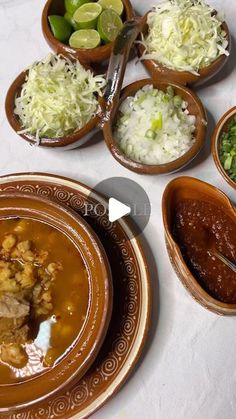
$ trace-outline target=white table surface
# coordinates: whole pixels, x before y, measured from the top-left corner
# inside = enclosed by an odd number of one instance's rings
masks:
[[[222,318],[205,310],[188,295],[176,276],[171,266],[164,244],[161,208],[161,197],[166,184],[175,176],[157,177],[141,176],[128,171],[117,163],[110,154],[102,141],[90,147],[67,152],[47,151],[30,146],[16,135],[7,123],[4,111],[4,101],[8,86],[18,73],[32,62],[45,56],[49,49],[41,33],[40,18],[45,0],[0,0],[0,175],[18,172],[35,171],[50,172],[79,180],[91,186],[110,176],[118,176],[129,177],[142,185],[149,195],[152,205],[152,215],[148,226],[145,231],[146,238],[151,248],[158,271],[158,280],[154,279],[154,302],[153,323],[149,340],[141,363],[119,394],[93,417],[99,419],[236,419],[236,318]],[[218,186],[236,201],[235,191],[226,185],[216,170],[210,154],[210,140],[214,124],[224,112],[236,104],[236,47],[233,43],[232,57],[225,70],[212,83],[197,91],[209,113],[209,130],[206,148],[192,164],[179,174],[194,176]],[[236,38],[236,2],[232,0],[210,0],[214,6],[225,11],[232,35]],[[129,63],[125,84],[147,76],[142,65],[134,60]],[[153,4],[152,0],[132,0],[136,10],[141,13],[147,10]]]

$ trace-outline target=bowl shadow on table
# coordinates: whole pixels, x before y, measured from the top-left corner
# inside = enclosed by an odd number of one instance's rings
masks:
[[[236,53],[236,41],[231,34],[231,50],[229,58],[224,68],[218,73],[209,80],[204,83],[204,85],[195,86],[197,91],[203,88],[206,88],[218,83],[219,83],[225,79],[230,76],[236,67],[236,59],[235,61]]]
[[[211,141],[213,132],[215,125],[215,120],[212,114],[209,110],[206,110],[208,123],[207,137],[206,138],[205,144],[202,149],[196,157],[196,158],[191,161],[193,162],[191,162],[180,171],[183,172],[188,171],[195,168],[202,163],[210,156],[211,152]]]
[[[91,147],[103,141],[103,135],[102,130],[99,129],[99,130],[94,133],[90,139],[80,146],[77,150],[84,149]]]

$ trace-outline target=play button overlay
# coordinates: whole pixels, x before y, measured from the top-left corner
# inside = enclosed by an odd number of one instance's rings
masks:
[[[110,198],[109,201],[109,220],[110,222],[114,222],[131,213],[131,208],[128,206],[122,203],[114,198]]]
[[[92,215],[91,212],[96,212],[96,215],[100,214],[103,217],[107,217],[107,222],[113,223],[124,220],[128,221],[133,233],[133,238],[143,232],[150,218],[151,210],[151,205],[147,194],[143,187],[136,182],[130,179],[121,177],[111,177],[97,184],[91,193],[91,200],[96,194],[105,197],[105,205],[100,204],[93,206],[89,203],[89,213],[86,215]]]

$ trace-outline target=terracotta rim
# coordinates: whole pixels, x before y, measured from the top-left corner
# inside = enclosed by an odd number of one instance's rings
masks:
[[[200,76],[196,76],[189,72],[184,71],[182,72],[173,70],[168,68],[154,60],[142,60],[143,65],[144,65],[153,78],[157,78],[158,79],[162,78],[175,81],[181,84],[185,85],[202,84],[217,74],[224,66],[228,62],[229,56],[222,55],[216,59],[213,63],[199,71]],[[231,52],[231,35],[227,23],[223,21],[222,26],[223,29],[226,33],[226,37],[229,43],[228,47],[228,51]],[[143,17],[143,33],[147,33],[148,30],[147,19],[149,12]],[[138,48],[139,56],[141,57],[145,50],[144,46],[139,43]]]
[[[14,114],[15,103],[15,99],[19,94],[26,77],[28,71],[24,71],[18,75],[18,76],[11,85],[7,93],[5,103],[5,110],[8,121],[11,126],[16,133],[26,140],[31,144],[36,145],[35,136],[28,134],[20,134],[18,133],[22,128],[19,118]],[[72,146],[83,141],[85,136],[87,135],[97,128],[99,120],[98,115],[89,121],[83,128],[78,131],[66,136],[58,138],[41,138],[39,147],[56,148]]]
[[[210,296],[201,286],[188,268],[183,257],[178,243],[174,240],[170,225],[170,220],[169,209],[174,191],[178,189],[185,189],[204,190],[203,195],[206,195],[206,201],[212,201],[212,196],[206,194],[206,190],[211,191],[211,195],[214,195],[228,211],[232,216],[236,218],[236,211],[230,199],[219,189],[207,183],[195,178],[189,177],[179,177],[169,182],[163,194],[162,201],[162,211],[165,234],[166,240],[166,244],[170,260],[175,271],[184,286],[194,299],[205,308],[217,314],[236,316],[236,304],[229,304],[223,303]]]
[[[48,21],[49,10],[51,5],[54,0],[47,0],[42,13],[42,31],[45,39],[48,44],[55,52],[60,53],[69,58],[73,57],[79,60],[84,63],[104,63],[110,56],[115,42],[105,45],[92,49],[75,49],[55,39],[51,31]],[[122,0],[124,5],[125,19],[122,21],[124,22],[131,19],[135,16],[132,5],[130,0]]]
[[[229,185],[235,189],[236,189],[236,183],[228,176],[221,163],[219,156],[219,152],[221,140],[222,135],[225,130],[226,126],[230,120],[234,117],[236,117],[236,106],[235,106],[225,113],[220,120],[216,126],[213,134],[212,141],[212,153],[215,164],[218,170],[224,179]]]
[[[55,399],[41,405],[33,410],[23,410],[18,413],[28,417],[31,415],[35,416],[40,415],[49,419],[57,407],[62,404],[66,410],[60,410],[61,413],[57,412],[61,418],[71,417],[76,414],[76,418],[85,418],[91,415],[105,404],[109,399],[115,395],[125,382],[137,363],[146,342],[151,320],[151,280],[146,259],[139,239],[132,237],[132,228],[128,225],[126,220],[122,220],[119,223],[123,236],[124,243],[130,236],[129,246],[136,257],[138,262],[137,269],[138,275],[141,281],[142,303],[137,321],[137,329],[135,335],[124,362],[119,368],[113,380],[108,380],[108,384],[99,395],[94,398],[89,402],[84,404],[81,411],[80,403],[71,409],[68,393],[61,394]],[[28,188],[32,194],[35,187],[38,193],[48,193],[50,188],[55,189],[55,198],[58,191],[74,191],[73,203],[75,196],[82,197],[87,200],[92,191],[89,187],[76,181],[63,177],[40,173],[19,173],[21,174],[7,175],[0,178],[0,190],[11,190],[13,193],[18,188],[23,191]],[[93,193],[94,198],[98,203],[103,202],[102,198],[98,195]],[[5,416],[9,419],[15,419],[15,414]],[[68,396],[69,407],[63,405]],[[80,198],[77,206],[80,208]]]
[[[3,199],[4,206],[0,210],[0,218],[15,217],[19,215],[47,222],[69,238],[81,254],[86,266],[89,276],[89,302],[85,321],[69,351],[56,365],[38,374],[19,384],[0,385],[1,390],[0,403],[0,412],[4,413],[34,404],[58,392],[75,379],[84,375],[94,361],[105,338],[112,312],[113,291],[110,266],[104,249],[95,233],[83,218],[59,204],[51,201],[44,197],[16,192],[0,192],[0,203]]]
[[[201,150],[205,142],[207,127],[206,125],[207,117],[204,107],[197,95],[186,87],[176,83],[162,80],[158,81],[151,79],[144,79],[128,85],[122,92],[122,95],[117,107],[115,106],[114,110],[119,109],[120,105],[128,96],[132,96],[140,89],[148,84],[153,85],[161,90],[165,90],[167,86],[172,86],[176,92],[182,96],[185,100],[189,102],[189,105],[193,104],[196,111],[195,115],[197,116],[197,133],[195,142],[188,152],[181,157],[169,163],[158,165],[149,165],[136,162],[126,157],[122,151],[118,147],[113,137],[112,126],[116,115],[114,113],[110,120],[104,124],[103,129],[104,137],[107,145],[114,158],[123,166],[132,171],[142,174],[151,174],[155,175],[160,174],[168,174],[179,170],[191,162]]]

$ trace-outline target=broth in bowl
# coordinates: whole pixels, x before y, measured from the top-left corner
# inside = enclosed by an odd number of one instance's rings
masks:
[[[43,222],[25,218],[1,219],[0,226],[0,385],[17,383],[24,381],[56,364],[71,347],[83,326],[88,308],[89,298],[89,284],[88,273],[82,257],[78,249],[67,236],[55,228]]]

